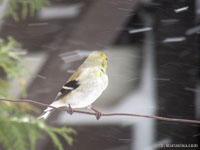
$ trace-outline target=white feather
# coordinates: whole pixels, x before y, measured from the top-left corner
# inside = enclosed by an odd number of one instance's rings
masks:
[[[42,119],[46,120],[49,116],[51,112],[52,111],[48,111],[43,113],[41,113],[43,114],[39,116],[38,119]]]
[[[43,112],[38,118],[38,119],[42,119],[46,120],[49,116],[53,110],[53,108],[49,107],[47,107]],[[59,103],[59,101],[55,101],[49,106],[57,107],[55,108],[61,107],[66,105]]]

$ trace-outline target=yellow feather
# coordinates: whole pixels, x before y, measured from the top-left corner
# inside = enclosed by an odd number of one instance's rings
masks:
[[[73,80],[77,80],[77,79],[84,70],[85,68],[98,66],[102,66],[104,68],[102,68],[104,73],[106,73],[107,63],[107,56],[104,52],[98,51],[95,51],[91,52],[89,56],[87,58],[83,63],[76,71],[68,80],[66,83],[69,82]],[[97,77],[101,77],[102,72],[100,71],[101,72],[97,72]]]

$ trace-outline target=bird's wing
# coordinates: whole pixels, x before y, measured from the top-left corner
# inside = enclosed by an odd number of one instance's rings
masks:
[[[55,99],[56,100],[58,100],[64,97],[70,93],[72,91],[79,87],[80,85],[79,79],[83,77],[81,76],[85,76],[85,71],[83,71],[88,69],[86,69],[78,68],[77,70],[69,79],[63,86],[60,91],[57,95]]]
[[[57,95],[55,100],[58,100],[62,98],[68,94],[72,91],[79,87],[80,85],[77,80],[72,80],[68,82],[64,85],[63,86],[60,91]]]

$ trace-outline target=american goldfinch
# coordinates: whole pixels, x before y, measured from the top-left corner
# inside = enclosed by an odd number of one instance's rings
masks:
[[[69,79],[63,86],[60,91],[57,95],[54,101],[50,106],[59,107],[67,107],[68,112],[72,113],[74,108],[88,108],[92,110],[96,113],[96,118],[99,119],[101,115],[101,113],[92,107],[91,104],[96,101],[96,100],[102,93],[106,88],[108,84],[108,77],[106,73],[107,65],[107,56],[104,52],[98,51],[92,51],[87,58],[83,63],[77,70]],[[54,109],[49,107],[44,110],[44,112],[37,118],[42,119],[40,118],[46,119],[48,118],[50,114]]]

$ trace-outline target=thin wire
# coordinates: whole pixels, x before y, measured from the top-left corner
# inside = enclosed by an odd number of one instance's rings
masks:
[[[129,116],[138,117],[154,119],[159,120],[172,122],[176,122],[191,123],[200,124],[200,121],[196,120],[184,119],[171,118],[158,116],[154,116],[138,114],[122,113],[102,113],[101,116]],[[51,106],[47,104],[31,100],[25,99],[12,99],[0,98],[0,101],[18,102],[25,102],[35,104],[46,107],[48,107],[61,111],[67,111],[67,109],[65,108],[59,108],[52,106]],[[91,112],[75,110],[73,108],[73,113],[77,113],[91,115],[96,115],[95,113]]]

